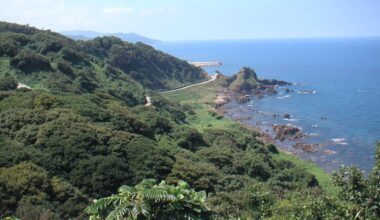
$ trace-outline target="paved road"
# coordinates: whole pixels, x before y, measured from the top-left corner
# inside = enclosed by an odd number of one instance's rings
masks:
[[[211,82],[215,80],[216,80],[216,79],[218,75],[219,74],[216,74],[210,77],[212,78],[210,80],[198,83],[197,83],[190,85],[180,88],[172,90],[164,91],[165,92],[160,92],[160,94],[170,93],[186,89],[192,87],[199,85],[206,84]]]

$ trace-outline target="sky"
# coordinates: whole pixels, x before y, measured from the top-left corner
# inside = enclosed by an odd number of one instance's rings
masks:
[[[102,1],[98,0],[0,0],[0,20],[24,24],[55,31],[82,30],[87,30],[110,33],[121,32],[127,33],[132,32],[157,39],[170,41],[177,40],[247,39],[266,38],[303,38],[336,37],[371,36],[380,36],[380,0],[106,0]]]

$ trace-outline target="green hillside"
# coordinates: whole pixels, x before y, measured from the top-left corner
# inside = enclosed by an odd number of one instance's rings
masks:
[[[96,38],[90,41],[75,41],[56,33],[10,23],[0,22],[0,50],[1,62],[0,76],[8,73],[21,80],[26,84],[34,88],[46,89],[63,92],[73,92],[78,93],[98,91],[104,91],[115,96],[131,96],[131,101],[138,102],[139,97],[134,97],[139,85],[143,85],[145,89],[154,90],[162,90],[180,87],[187,84],[205,80],[205,74],[202,70],[172,56],[156,50],[150,46],[141,43],[131,44],[114,37]]]
[[[154,93],[158,90],[172,88],[204,80],[203,71],[173,57],[142,44],[131,44],[112,37],[99,38],[84,42],[76,42],[58,34],[29,27],[1,22],[0,27],[0,218],[12,216],[24,219],[89,219],[103,219],[107,216],[127,217],[131,219],[200,219],[279,219],[279,217],[299,219],[339,219],[355,215],[367,200],[371,200],[368,210],[361,212],[376,217],[379,209],[372,203],[378,201],[378,181],[374,178],[368,180],[356,173],[354,180],[355,187],[348,187],[341,199],[335,195],[330,176],[314,166],[282,153],[273,145],[259,141],[259,134],[217,114],[209,104],[222,87],[216,81],[175,94],[162,96]],[[343,188],[350,185],[337,175],[338,185]],[[363,192],[357,200],[345,199],[359,191]],[[16,89],[19,82],[30,87]],[[151,105],[146,105],[148,95],[151,99]],[[380,171],[374,169],[374,177]],[[207,96],[201,97],[204,92],[208,92]]]

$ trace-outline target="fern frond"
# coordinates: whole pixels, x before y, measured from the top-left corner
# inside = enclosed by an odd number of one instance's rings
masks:
[[[151,189],[147,189],[141,190],[140,194],[142,198],[143,198],[156,201],[172,201],[176,200],[176,198],[175,196],[168,193],[165,189],[157,188],[153,188]]]
[[[119,188],[118,190],[119,194],[132,194],[136,192],[136,189],[133,187],[125,185],[124,185],[120,187]]]
[[[136,190],[139,190],[144,189],[151,188],[156,184],[156,180],[154,179],[144,179],[146,180],[142,180],[139,184],[138,183],[135,187]]]
[[[113,195],[109,197],[102,198],[98,200],[93,204],[89,206],[85,209],[85,212],[89,214],[95,214],[108,209],[111,207],[118,205],[121,203],[122,198],[117,195]]]
[[[132,217],[135,219],[137,219],[140,214],[145,215],[143,216],[149,217],[150,215],[150,208],[149,204],[148,204],[144,202],[139,202],[134,205],[132,210],[131,211]]]
[[[127,218],[125,217],[129,216],[130,207],[124,206],[125,205],[120,205],[115,208],[115,209],[110,212],[106,218],[106,220],[117,220]]]

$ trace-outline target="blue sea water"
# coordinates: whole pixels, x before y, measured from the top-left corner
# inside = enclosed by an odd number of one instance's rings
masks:
[[[239,114],[254,115],[254,119],[249,122],[253,125],[263,125],[267,122],[274,123],[292,124],[301,127],[305,133],[314,134],[310,141],[324,144],[317,153],[298,153],[301,157],[314,161],[330,172],[343,164],[348,165],[356,165],[368,172],[374,163],[374,153],[376,142],[380,140],[380,38],[337,38],[335,39],[303,39],[269,40],[202,41],[184,42],[166,42],[155,45],[156,48],[188,61],[221,61],[223,65],[216,68],[206,68],[210,73],[217,69],[226,75],[231,75],[235,73],[243,66],[248,66],[254,68],[260,78],[274,78],[298,84],[289,88],[296,92],[287,94],[280,89],[280,93],[274,96],[267,96],[261,99],[255,99],[250,103],[238,106],[244,110]],[[290,113],[294,120],[286,121],[282,118],[273,118],[272,114],[285,114]],[[324,149],[336,152],[336,154],[329,155],[323,154]],[[315,91],[314,94],[302,94],[302,91]],[[267,113],[261,115],[256,112]]]

